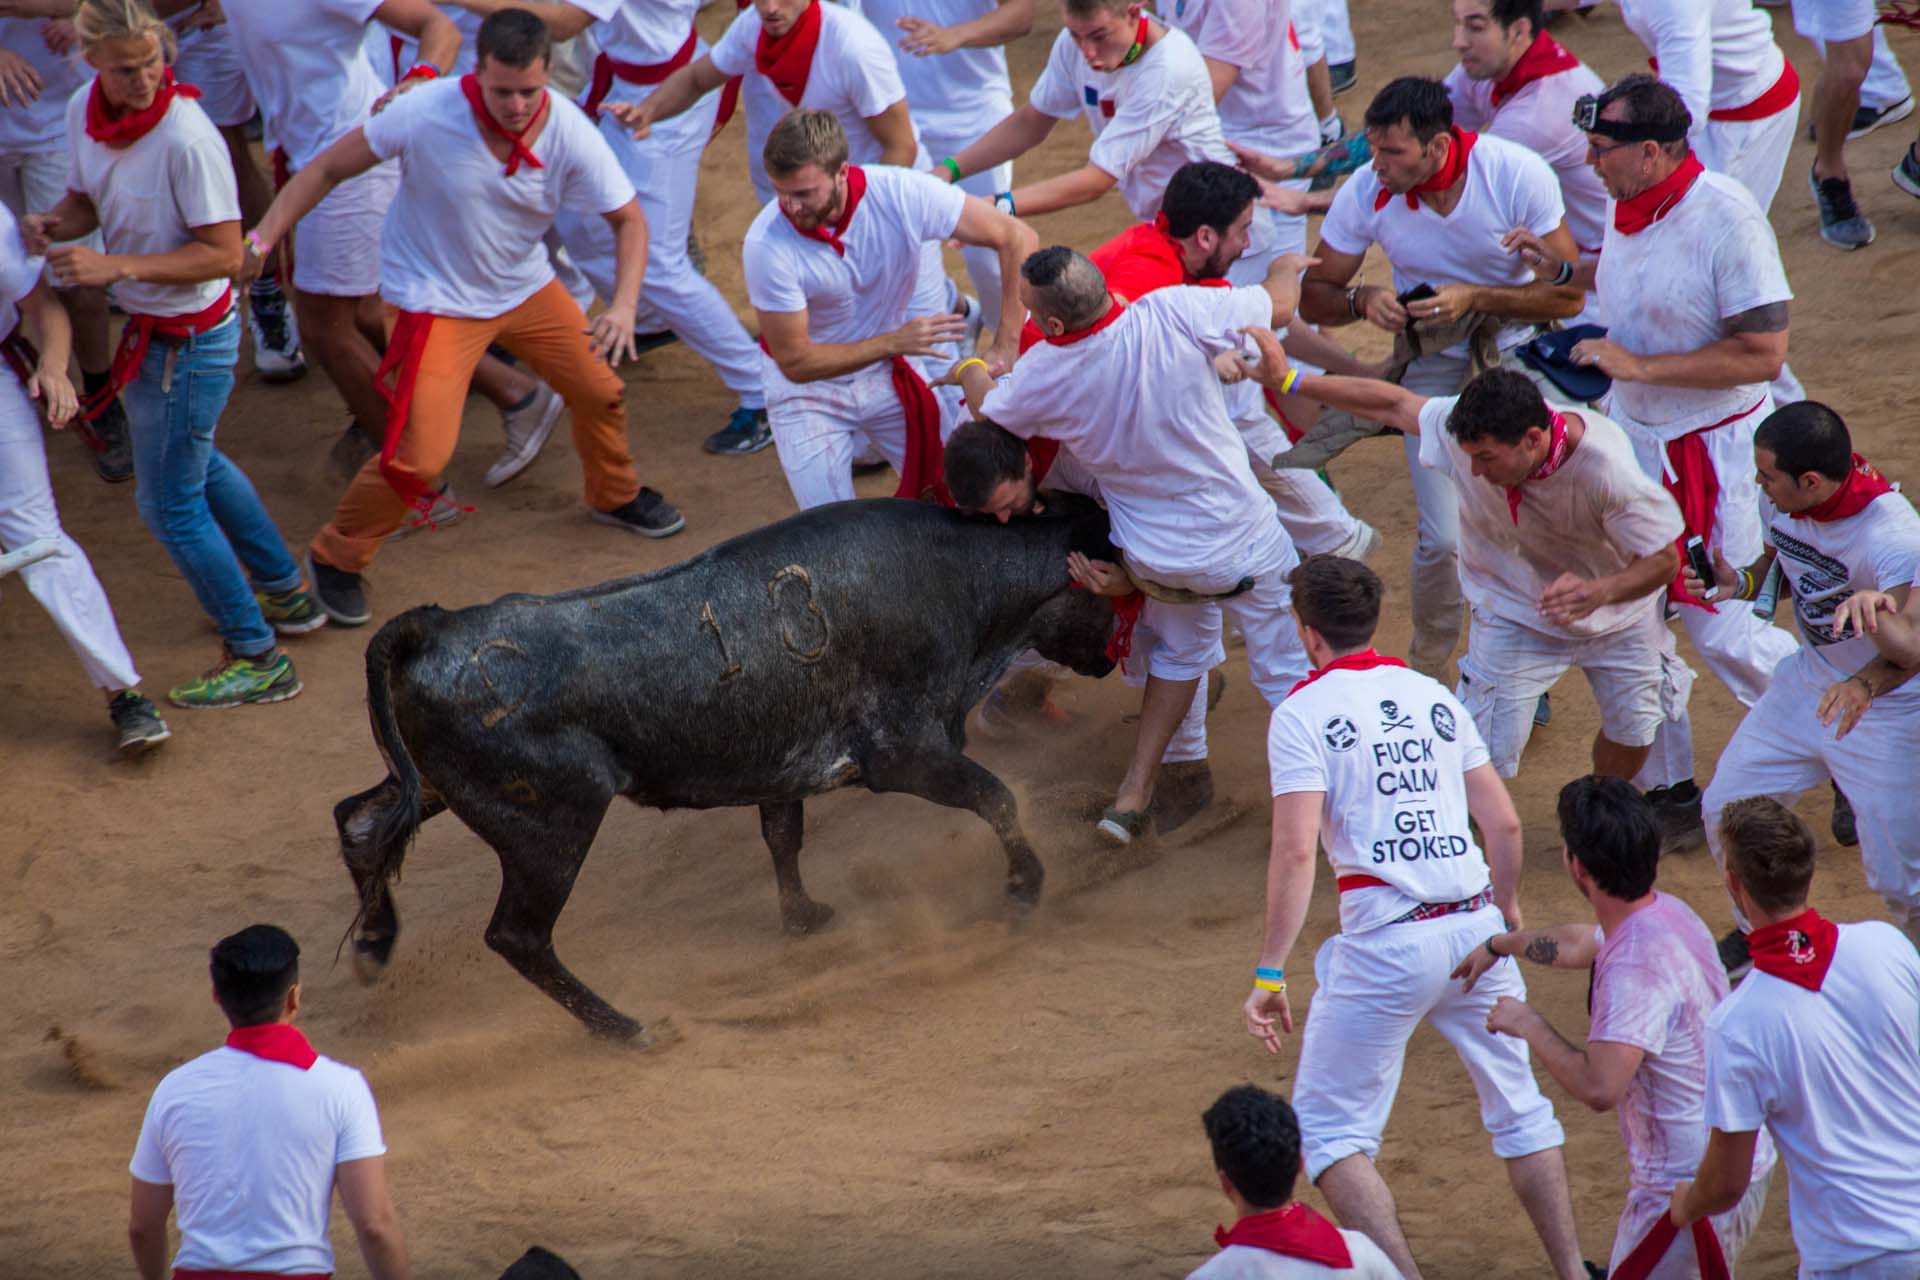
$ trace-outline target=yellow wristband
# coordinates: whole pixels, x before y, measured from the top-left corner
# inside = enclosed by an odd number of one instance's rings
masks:
[[[1291,394],[1300,376],[1299,370],[1290,368],[1282,381],[1280,390],[1282,394]]]
[[[954,375],[956,379],[969,367],[976,364],[990,371],[989,367],[984,359],[976,356],[962,362],[954,369]]]
[[[1262,978],[1256,978],[1254,985],[1257,989],[1280,993],[1286,992],[1287,988],[1284,980],[1277,982]]]

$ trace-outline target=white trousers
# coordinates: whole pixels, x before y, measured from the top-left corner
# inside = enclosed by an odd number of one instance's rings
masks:
[[[1907,1280],[1920,1274],[1920,1250],[1879,1255],[1838,1271],[1815,1270],[1802,1266],[1799,1272],[1799,1280]]]
[[[1765,1176],[1754,1180],[1735,1207],[1710,1219],[1729,1269],[1737,1273],[1737,1258],[1756,1229],[1764,1210],[1772,1175],[1771,1165]],[[1620,1218],[1608,1268],[1609,1272],[1617,1271],[1640,1242],[1669,1211],[1671,1192],[1658,1193],[1642,1188],[1631,1188]],[[1690,1230],[1683,1230],[1648,1275],[1648,1280],[1699,1280],[1701,1271]]]
[[[1526,1042],[1486,1031],[1487,1014],[1502,995],[1524,1001],[1527,991],[1515,959],[1499,961],[1467,992],[1449,974],[1467,955],[1504,926],[1497,906],[1490,906],[1428,920],[1387,925],[1356,935],[1336,933],[1324,942],[1314,956],[1315,991],[1305,1021],[1292,1101],[1299,1118],[1302,1156],[1309,1179],[1315,1181],[1333,1164],[1357,1153],[1375,1159],[1400,1081],[1408,1039],[1423,1018],[1452,1045],[1472,1080],[1495,1156],[1511,1160],[1564,1144],[1564,1132],[1532,1072]]]
[[[52,491],[39,419],[17,378],[0,367],[0,549],[14,550],[41,539],[54,539],[60,547],[56,553],[19,571],[19,576],[56,625],[95,687],[115,691],[136,687],[141,680],[118,630],[109,601],[84,551],[62,530]]]
[[[641,331],[667,327],[711,365],[744,407],[758,409],[765,405],[758,348],[718,288],[695,270],[687,252],[701,159],[717,110],[717,96],[709,94],[680,116],[656,125],[648,138],[637,141],[607,112],[601,117],[601,132],[635,186],[650,236],[639,313],[659,323],[636,322]],[[554,221],[569,254],[602,298],[612,298],[616,271],[613,231],[603,217],[563,212]]]
[[[1270,537],[1258,538],[1245,552],[1217,573],[1147,575],[1163,585],[1208,594],[1223,594],[1248,575],[1256,579],[1252,589],[1226,599],[1193,604],[1169,604],[1149,597],[1142,618],[1156,631],[1159,641],[1149,661],[1151,674],[1170,681],[1201,678],[1220,661],[1223,617],[1231,617],[1243,636],[1252,680],[1271,706],[1277,706],[1311,670],[1293,621],[1288,575],[1299,559],[1282,531],[1275,529]]]
[[[992,249],[963,246],[961,256],[989,327],[997,326],[1003,299],[999,254]],[[964,192],[990,200],[996,194],[1010,190],[1013,184],[1013,164],[1009,161],[963,179],[959,185]],[[922,145],[937,165],[943,157],[954,155],[978,140],[978,135],[963,137],[923,132]],[[1008,100],[995,106],[989,118],[996,121],[1012,113],[1013,103]]]
[[[1829,682],[1803,650],[1778,666],[1770,686],[1741,721],[1720,758],[1702,804],[1708,844],[1716,862],[1724,867],[1724,851],[1718,827],[1721,812],[1733,799],[1767,794],[1791,806],[1802,792],[1832,779],[1853,804],[1867,886],[1882,896],[1895,922],[1920,944],[1920,791],[1915,788],[1914,761],[1920,757],[1920,688],[1910,685],[1876,699],[1847,738],[1835,741],[1833,729],[1820,724],[1815,710]]]
[[[1431,676],[1442,671],[1458,640],[1467,613],[1457,570],[1459,524],[1457,493],[1451,476],[1444,470],[1425,467],[1419,460],[1419,437],[1409,434],[1403,441],[1409,475],[1417,506],[1417,532],[1411,567],[1412,638],[1408,656],[1411,666]],[[1457,395],[1472,375],[1469,360],[1440,354],[1422,357],[1410,365],[1401,384],[1409,391],[1428,397]]]
[[[1756,121],[1710,120],[1692,135],[1693,146],[1704,167],[1732,178],[1747,188],[1764,213],[1768,210],[1778,189],[1797,128],[1800,99],[1796,98],[1794,105]]]

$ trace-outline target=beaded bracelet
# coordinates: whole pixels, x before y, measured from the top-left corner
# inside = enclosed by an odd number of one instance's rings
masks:
[[[1278,968],[1256,967],[1255,988],[1276,992],[1285,992],[1284,970]]]

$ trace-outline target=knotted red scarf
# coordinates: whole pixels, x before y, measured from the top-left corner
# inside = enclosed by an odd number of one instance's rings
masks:
[[[1382,667],[1406,667],[1406,663],[1399,659],[1379,654],[1370,647],[1363,651],[1338,657],[1316,670],[1289,690],[1288,697],[1311,684],[1330,672],[1338,670],[1364,670]]]
[[[1834,957],[1838,935],[1837,925],[1822,918],[1816,910],[1809,908],[1784,921],[1754,929],[1748,936],[1748,947],[1755,969],[1814,992],[1820,990]]]
[[[484,131],[509,142],[510,153],[505,166],[505,176],[513,177],[523,162],[531,169],[543,169],[544,166],[525,143],[526,136],[538,127],[549,110],[549,97],[543,93],[541,102],[526,127],[517,132],[507,130],[492,114],[485,104],[483,93],[475,75],[469,73],[461,78],[460,85],[476,119]]]
[[[788,103],[798,107],[806,90],[823,22],[820,0],[812,0],[784,35],[772,38],[762,29],[755,47],[755,69],[770,81]]]
[[[1528,48],[1515,62],[1505,77],[1494,84],[1491,93],[1492,105],[1496,108],[1527,85],[1550,76],[1578,68],[1579,60],[1545,31],[1540,31]]]
[[[1682,569],[1687,565],[1685,545],[1691,536],[1698,535],[1706,545],[1711,545],[1720,486],[1705,438],[1707,433],[1748,416],[1759,408],[1762,402],[1665,444],[1666,467],[1662,478],[1664,487],[1674,499],[1683,517],[1683,531],[1674,544],[1680,550]],[[1711,613],[1719,612],[1713,604],[1698,599],[1685,587],[1683,578],[1678,572],[1669,587],[1668,597],[1674,602],[1702,608]]]
[[[234,1028],[226,1039],[227,1046],[267,1060],[291,1065],[303,1070],[311,1069],[319,1056],[302,1032],[290,1024],[275,1023]]]
[[[1281,1255],[1315,1263],[1334,1270],[1343,1270],[1352,1268],[1351,1254],[1336,1226],[1300,1201],[1281,1209],[1241,1218],[1231,1230],[1216,1227],[1215,1242],[1222,1248],[1236,1245],[1263,1249]]]
[[[421,513],[414,526],[422,524],[438,529],[431,516],[437,493],[415,473],[396,466],[397,447],[410,419],[411,401],[434,316],[430,313],[398,310],[385,352],[376,373],[376,388],[389,408],[379,464],[383,477],[409,507]],[[460,510],[471,512],[473,507],[461,506]]]
[[[138,376],[154,335],[187,339],[208,331],[224,320],[232,309],[232,290],[230,284],[211,305],[198,313],[161,317],[140,313],[130,313],[111,364],[107,384],[83,401],[80,418],[89,423],[99,416],[121,391]]]
[[[1667,1254],[1679,1231],[1669,1214],[1663,1213],[1644,1238],[1611,1274],[1610,1280],[1646,1280]],[[1710,1220],[1702,1218],[1693,1223],[1690,1229],[1702,1280],[1731,1280],[1731,1273]]]
[[[781,205],[781,213],[800,236],[827,244],[843,259],[846,253],[843,237],[852,220],[855,211],[865,194],[868,182],[861,166],[848,164],[846,195],[842,211],[836,220],[830,225],[822,223],[811,228],[801,227]]]
[[[1667,177],[1636,196],[1615,202],[1614,226],[1622,235],[1635,235],[1665,217],[1690,190],[1705,169],[1696,156],[1689,152],[1687,158]]]
[[[667,61],[653,64],[635,64],[614,59],[603,52],[597,55],[593,64],[589,93],[581,105],[584,112],[597,121],[599,108],[611,91],[614,80],[637,85],[657,85],[663,82],[675,71],[691,62],[698,42],[698,30],[691,28],[683,44]]]
[[[98,76],[93,82],[86,105],[85,130],[90,138],[107,146],[118,147],[130,146],[151,131],[165,116],[176,96],[197,100],[202,96],[200,90],[191,84],[176,81],[172,68],[163,71],[161,84],[152,102],[145,108],[115,116],[105,98]]]
[[[1879,471],[1858,454],[1853,453],[1851,469],[1834,494],[1822,503],[1807,509],[1790,513],[1793,519],[1808,519],[1822,523],[1845,519],[1858,514],[1879,497],[1893,491],[1892,486]]]
[[[1559,412],[1550,410],[1550,438],[1547,456],[1537,468],[1527,476],[1527,480],[1542,480],[1550,476],[1563,465],[1569,452],[1568,443],[1568,430],[1566,420]],[[1517,527],[1524,486],[1524,484],[1506,487],[1505,494],[1513,522]]]
[[[1453,126],[1448,130],[1452,141],[1446,160],[1434,174],[1404,194],[1409,209],[1419,209],[1419,194],[1444,191],[1462,179],[1467,169],[1468,157],[1477,140],[1478,133]],[[1393,198],[1393,193],[1383,187],[1375,196],[1374,207],[1376,211],[1384,210]]]

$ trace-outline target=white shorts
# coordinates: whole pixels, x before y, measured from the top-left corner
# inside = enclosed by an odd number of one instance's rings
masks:
[[[1515,960],[1497,962],[1468,993],[1450,974],[1463,958],[1504,926],[1498,907],[1489,905],[1478,910],[1329,937],[1314,955],[1316,989],[1306,1017],[1292,1101],[1299,1118],[1303,1159],[1309,1179],[1315,1181],[1333,1164],[1357,1153],[1375,1159],[1400,1081],[1408,1039],[1423,1017],[1453,1046],[1472,1080],[1495,1156],[1509,1160],[1560,1146],[1565,1135],[1532,1072],[1526,1042],[1486,1031],[1486,1017],[1501,995],[1525,1000],[1525,985]]]
[[[387,211],[398,190],[401,175],[397,162],[385,162],[339,185],[299,222],[295,234],[295,262],[293,282],[297,290],[308,294],[352,298],[379,294],[379,248]]]
[[[1657,627],[1664,626],[1655,602],[1649,599],[1639,624],[1610,634],[1585,639],[1556,636],[1474,609],[1466,653],[1459,661],[1460,681],[1455,693],[1473,717],[1500,777],[1513,778],[1530,735],[1537,701],[1572,667],[1582,670],[1598,704],[1602,734],[1610,741],[1625,747],[1650,746],[1665,715],[1662,696],[1663,668]]]
[[[800,510],[855,497],[850,471],[856,454],[870,443],[897,472],[904,469],[906,449],[905,416],[892,381],[889,361],[881,361],[843,377],[798,384],[788,380],[771,357],[762,353],[761,369],[767,396],[768,420],[777,454]],[[942,410],[942,438],[950,433],[957,414],[953,400],[936,392]]]
[[[1193,604],[1170,604],[1149,597],[1142,616],[1160,638],[1150,660],[1150,673],[1166,681],[1200,679],[1219,662],[1224,615],[1232,618],[1243,634],[1253,682],[1271,706],[1277,706],[1310,669],[1295,626],[1287,576],[1299,561],[1291,545],[1280,532],[1272,549],[1262,548],[1219,575],[1172,575],[1154,578],[1166,586],[1212,594],[1227,592],[1247,575],[1256,581],[1249,591],[1226,599]]]
[[[1723,1255],[1735,1275],[1737,1259],[1759,1223],[1766,1203],[1772,1172],[1770,1165],[1765,1175],[1752,1181],[1736,1207],[1710,1218]],[[1631,1188],[1618,1225],[1608,1268],[1609,1273],[1616,1272],[1641,1241],[1670,1210],[1671,1193],[1658,1193],[1642,1188]],[[1691,1231],[1682,1231],[1656,1265],[1648,1273],[1647,1280],[1699,1280],[1701,1271]]]
[[[202,95],[199,105],[216,127],[227,128],[243,124],[253,116],[256,104],[245,77],[229,24],[223,23],[180,35],[175,70],[177,78],[200,89]]]
[[[1830,42],[1840,42],[1868,37],[1872,34],[1878,18],[1877,0],[1790,0],[1794,31],[1808,39]]]
[[[29,213],[48,212],[66,196],[69,157],[63,149],[0,156],[0,202],[18,219]],[[101,233],[97,230],[77,240],[59,243],[76,243],[98,251],[102,249]],[[42,274],[51,286],[54,282],[50,269]]]
[[[1781,181],[1788,155],[1795,139],[1802,95],[1789,107],[1756,121],[1709,120],[1690,135],[1697,155],[1706,168],[1723,174],[1745,186],[1764,212],[1768,210]]]

